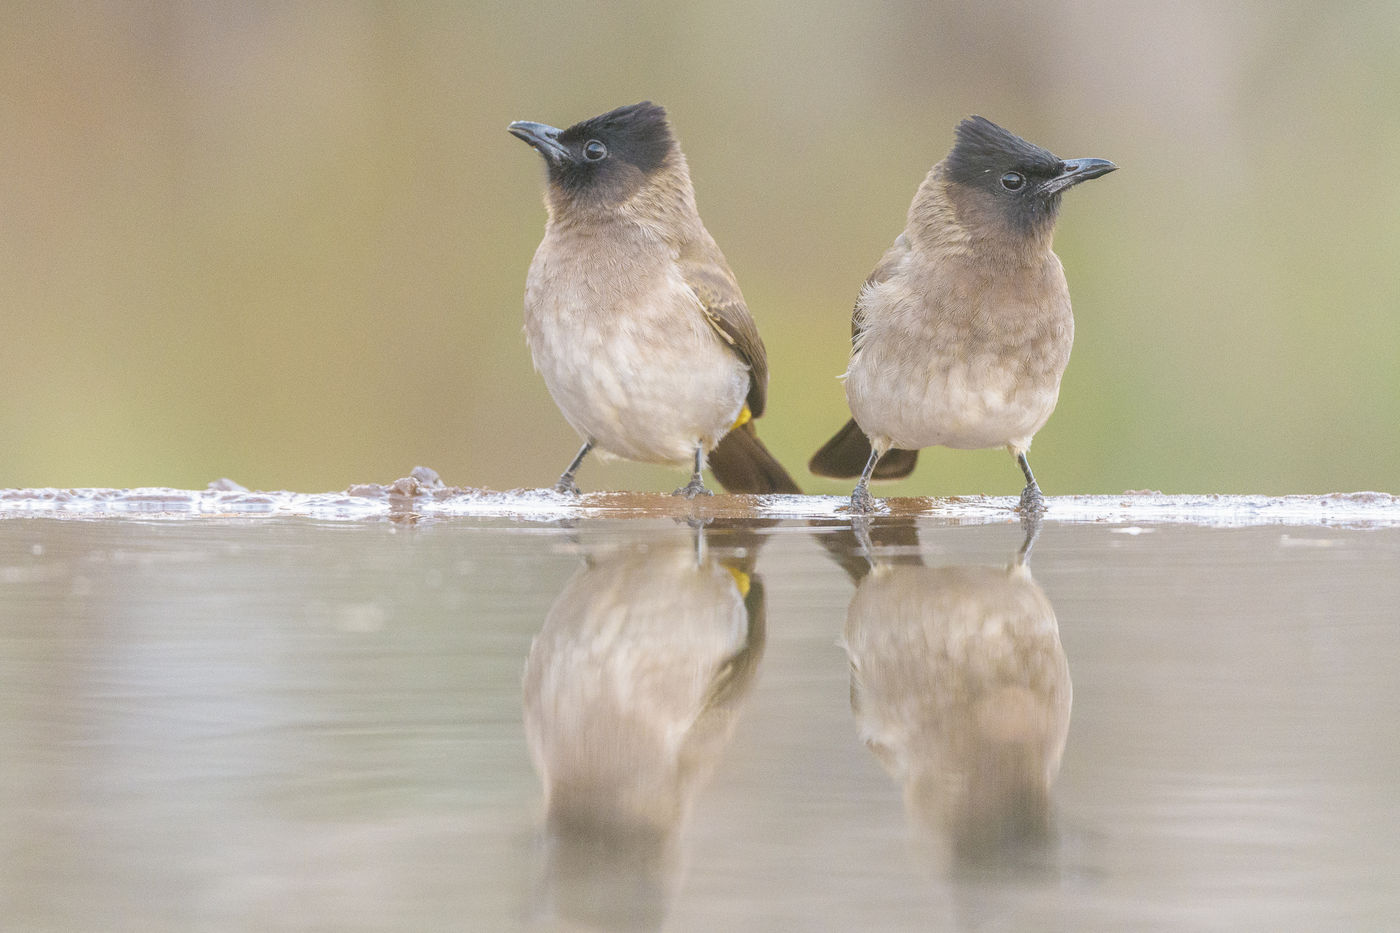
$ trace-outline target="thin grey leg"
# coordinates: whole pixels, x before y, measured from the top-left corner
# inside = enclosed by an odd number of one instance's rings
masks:
[[[1025,513],[1038,513],[1046,511],[1046,502],[1033,474],[1025,452],[1020,452],[1017,456],[1017,461],[1027,481],[1020,498],[1019,509]]]
[[[860,513],[868,513],[876,510],[876,501],[867,488],[875,467],[883,453],[872,447],[872,451],[863,470],[858,482],[851,496],[850,510]]]
[[[584,459],[594,446],[594,441],[590,439],[585,441],[575,457],[554,486],[554,490],[559,493],[569,495],[579,495],[580,491],[575,481],[575,474],[581,465]]]
[[[708,496],[714,494],[704,486],[702,474],[705,462],[705,454],[703,444],[697,443],[694,459],[694,468],[690,483],[674,491],[672,495],[682,495],[689,499],[701,495]]]

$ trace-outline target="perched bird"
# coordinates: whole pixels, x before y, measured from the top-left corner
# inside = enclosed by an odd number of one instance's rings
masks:
[[[692,479],[676,494],[708,494],[701,476],[707,462],[727,491],[753,493],[800,492],[793,480],[757,437],[751,420],[764,411],[768,376],[766,351],[734,276],[698,214],[688,167],[661,106],[646,102],[617,109],[562,130],[539,123],[514,122],[508,130],[543,155],[548,175],[546,232],[528,271],[524,304],[526,337],[535,365],[568,423],[584,438],[582,448],[556,484],[557,491],[577,494],[575,473],[589,450],[642,462],[693,466]]]
[[[1045,503],[1026,456],[1032,438],[1054,410],[1073,341],[1073,316],[1063,267],[1052,249],[1053,229],[1064,190],[1117,169],[1113,163],[1099,159],[1062,160],[978,115],[961,122],[952,152],[928,172],[909,209],[906,227],[861,288],[852,316],[852,354],[844,385],[853,418],[809,461],[812,473],[835,478],[861,477],[850,499],[853,510],[865,512],[876,507],[868,489],[869,480],[905,477],[913,470],[919,448],[938,445],[967,450],[1005,445],[1021,466],[1027,483],[1019,501],[1023,511],[1043,511]]]

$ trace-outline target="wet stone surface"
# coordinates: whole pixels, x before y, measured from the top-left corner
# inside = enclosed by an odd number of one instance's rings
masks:
[[[889,514],[853,526],[834,497],[676,501],[670,497],[455,490],[425,471],[391,484],[316,496],[251,492],[225,481],[206,491],[0,491],[0,824],[4,824],[0,928],[20,930],[599,930],[1386,929],[1400,909],[1400,678],[1400,525],[1393,496],[1055,498],[1031,548],[1009,500],[896,500]]]
[[[851,519],[847,497],[804,495],[720,495],[692,499],[659,493],[593,492],[574,497],[548,489],[493,490],[446,485],[434,470],[421,466],[389,484],[355,484],[343,491],[312,494],[278,491],[253,493],[228,478],[217,480],[201,491],[154,488],[124,489],[0,489],[0,517],[46,514],[81,516],[119,515],[132,512],[159,513],[170,517],[259,515],[354,520],[390,516],[509,518],[525,521],[554,521],[581,518],[667,518],[707,520]],[[1134,490],[1118,495],[1048,497],[1046,518],[1053,521],[1180,522],[1214,526],[1290,523],[1361,527],[1400,526],[1400,497],[1375,491],[1275,497],[1235,495],[1165,495],[1159,492]],[[923,516],[968,522],[1000,522],[1018,514],[1015,497],[966,496],[941,498],[920,497],[880,499],[877,516]]]

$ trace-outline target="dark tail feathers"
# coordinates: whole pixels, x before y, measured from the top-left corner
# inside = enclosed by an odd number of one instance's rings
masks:
[[[801,490],[783,467],[773,456],[757,436],[752,421],[748,422],[729,432],[709,454],[708,464],[718,482],[730,493],[764,494],[782,493],[799,495]]]
[[[816,475],[834,478],[855,478],[860,476],[872,451],[868,438],[852,418],[809,460],[809,469]],[[909,475],[915,467],[918,454],[917,450],[891,449],[884,454],[876,466],[872,478],[876,480],[898,479]]]

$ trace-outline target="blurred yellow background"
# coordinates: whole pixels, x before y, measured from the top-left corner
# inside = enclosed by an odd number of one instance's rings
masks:
[[[862,280],[901,227],[913,191],[965,115],[979,112],[1063,156],[1112,158],[1123,170],[1067,195],[1056,241],[1074,293],[1078,336],[1057,412],[1037,438],[1031,459],[1047,495],[1127,490],[1286,493],[1395,488],[1400,445],[1400,7],[1393,4],[1090,2],[982,3],[407,4],[162,3],[8,4],[0,16],[0,486],[188,486],[228,476],[250,487],[321,491],[398,477],[421,462],[452,484],[506,488],[552,484],[578,446],[532,369],[521,331],[522,281],[544,223],[540,158],[504,129],[515,118],[563,125],[647,97],[667,106],[690,162],[703,217],[733,266],[768,345],[773,374],[762,437],[813,492],[848,492],[850,484],[812,479],[804,462],[848,415],[837,376],[846,366],[849,310]],[[910,481],[880,487],[880,494],[1018,493],[1022,478],[1006,453],[930,450]],[[579,474],[582,488],[672,489],[685,478],[677,470],[590,461]]]

